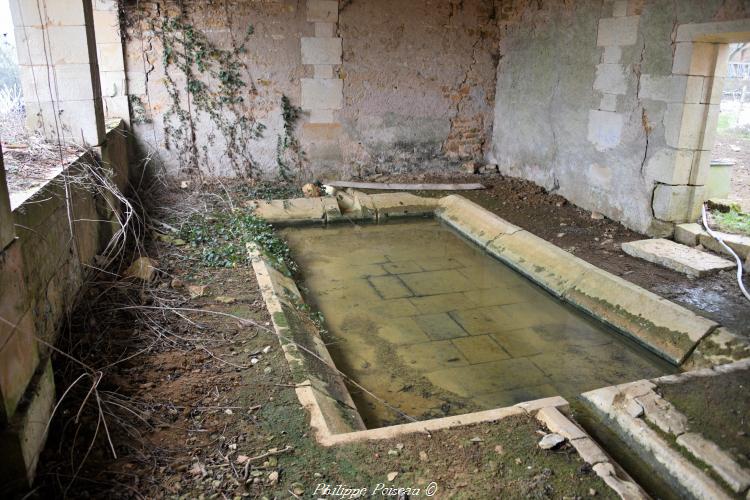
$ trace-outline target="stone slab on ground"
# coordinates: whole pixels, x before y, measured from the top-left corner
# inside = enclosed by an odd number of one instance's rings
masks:
[[[674,240],[678,243],[692,247],[697,246],[700,242],[700,236],[706,233],[702,226],[696,223],[686,223],[682,224],[675,225]]]
[[[622,248],[625,253],[693,277],[699,277],[723,270],[735,267],[735,263],[706,252],[664,239],[648,239],[623,243]]]
[[[750,237],[741,235],[725,233],[714,231],[722,240],[744,260],[750,257]],[[718,241],[706,233],[700,236],[700,244],[712,251],[724,254],[729,254]]]

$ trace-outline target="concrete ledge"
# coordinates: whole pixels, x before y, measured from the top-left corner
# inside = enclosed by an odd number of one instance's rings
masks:
[[[434,431],[454,428],[462,426],[501,420],[510,416],[529,414],[533,415],[542,408],[555,407],[565,408],[569,405],[566,400],[560,397],[552,397],[519,404],[509,407],[488,410],[461,415],[439,418],[368,430],[335,435],[319,433],[318,438],[320,443],[326,446],[364,441],[389,439],[403,435],[420,432],[427,433]]]
[[[486,249],[489,253],[527,277],[556,296],[561,297],[586,273],[596,271],[596,267],[578,258],[541,238],[524,230],[507,235],[502,235],[489,243]]]
[[[300,224],[325,224],[328,211],[334,211],[334,215],[341,215],[338,211],[338,207],[334,201],[329,198],[327,203],[325,198],[297,198],[298,199],[264,201],[266,200],[254,200],[248,205],[254,210],[255,214],[264,219],[269,223]],[[335,209],[331,204],[331,200],[336,205]]]
[[[718,324],[625,280],[600,269],[596,268],[585,273],[575,285],[565,292],[564,298],[568,301],[637,340],[650,349],[676,365],[681,365],[701,339],[718,326]]]

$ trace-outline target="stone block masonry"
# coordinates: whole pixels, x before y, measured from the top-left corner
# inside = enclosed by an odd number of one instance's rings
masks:
[[[16,489],[25,490],[33,479],[38,455],[44,444],[46,426],[55,398],[54,382],[49,357],[51,351],[36,339],[55,346],[60,325],[71,308],[89,267],[112,234],[114,214],[89,191],[76,185],[71,187],[72,210],[77,219],[71,227],[62,180],[56,179],[46,185],[28,200],[15,208],[9,220],[4,215],[11,210],[6,197],[0,196],[0,235],[11,234],[12,239],[0,246],[0,320],[0,451],[0,496]],[[122,188],[128,184],[128,130],[121,124],[108,134],[101,150],[101,162],[97,159],[93,168],[99,168]],[[84,163],[91,165],[94,159],[88,155],[67,167],[71,175],[81,175]],[[0,186],[6,186],[0,174]],[[109,206],[118,206],[111,200]],[[12,231],[14,223],[18,234]]]
[[[342,62],[342,39],[336,36],[338,17],[338,2],[329,0],[307,0],[307,21],[314,24],[314,37],[302,37],[300,41],[302,64],[313,67],[313,77],[300,79],[302,109],[309,112],[309,121],[302,126],[302,143],[311,161],[316,164],[316,168],[326,170],[336,166],[342,160],[341,143],[341,126],[337,117],[337,111],[343,107],[343,82],[338,75],[337,68]],[[325,128],[326,133],[320,134],[321,128]]]
[[[96,50],[90,50],[94,45],[95,35],[92,2],[68,0],[49,3],[44,9],[40,9],[35,0],[11,0],[10,4],[23,85],[28,128],[41,131],[48,139],[71,141],[91,145],[98,145],[104,138],[104,119],[102,110],[101,89]],[[116,61],[110,60],[110,64],[116,65]]]

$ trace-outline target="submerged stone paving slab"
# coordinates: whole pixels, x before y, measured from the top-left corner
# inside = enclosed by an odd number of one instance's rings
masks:
[[[699,277],[735,267],[735,263],[706,252],[664,239],[648,239],[623,243],[622,248],[625,253],[693,277]]]

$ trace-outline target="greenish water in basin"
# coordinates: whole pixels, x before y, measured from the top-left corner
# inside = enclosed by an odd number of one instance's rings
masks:
[[[289,228],[281,231],[301,269],[300,286],[307,303],[324,315],[327,332],[324,339],[338,369],[406,415],[422,419],[512,405],[519,402],[556,395],[571,398],[591,389],[675,372],[673,367],[634,342],[563,303],[434,219],[361,226],[348,224],[310,228]],[[350,385],[351,394],[367,426],[372,428],[404,421],[403,417],[367,394]]]

